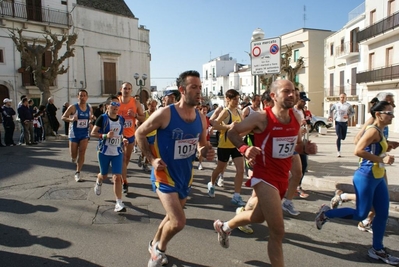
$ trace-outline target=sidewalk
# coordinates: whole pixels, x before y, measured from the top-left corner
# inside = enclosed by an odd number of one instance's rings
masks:
[[[308,166],[308,170],[302,182],[304,189],[315,191],[329,191],[337,189],[341,189],[345,192],[354,192],[354,188],[352,182],[352,176],[358,165],[358,158],[353,153],[355,146],[352,141],[359,130],[355,127],[349,127],[346,140],[341,142],[341,158],[337,157],[335,129],[329,129],[326,135],[322,135],[312,132],[309,138],[318,145],[318,154],[313,156],[309,156]],[[397,167],[399,163],[397,162],[390,166],[386,166],[388,177],[388,187],[390,195],[391,205],[391,209],[399,211],[399,172]],[[399,134],[389,132],[389,140],[395,141],[399,141]],[[390,154],[395,156],[396,160],[399,160],[399,149],[390,151]]]

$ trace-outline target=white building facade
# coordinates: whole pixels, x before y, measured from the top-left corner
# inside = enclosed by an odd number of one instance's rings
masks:
[[[349,21],[341,30],[327,38],[325,44],[325,97],[325,115],[328,116],[328,109],[332,103],[338,101],[339,94],[346,93],[348,97],[348,102],[352,104],[357,113],[348,125],[355,126],[360,126],[370,117],[369,110],[369,103],[379,92],[389,92],[394,94],[395,101],[398,102],[399,88],[399,4],[397,0],[366,0],[363,4],[353,10]],[[394,119],[390,131],[399,132],[399,124]],[[394,115],[399,116],[398,110]]]
[[[39,42],[43,42],[43,36],[46,30],[56,34],[77,33],[78,39],[74,46],[74,56],[64,61],[63,65],[70,68],[66,74],[57,76],[56,82],[50,88],[55,100],[55,105],[60,108],[64,102],[73,103],[77,101],[77,93],[79,89],[86,89],[89,94],[89,101],[94,107],[105,100],[111,94],[116,94],[123,80],[133,84],[133,94],[141,94],[143,102],[151,95],[150,89],[150,57],[149,30],[139,24],[138,20],[129,9],[123,0],[112,0],[108,1],[94,0],[78,0],[60,1],[44,0],[40,1],[22,0],[1,1],[0,6],[0,101],[6,97],[14,99],[14,109],[21,95],[26,95],[38,104],[40,93],[31,76],[22,69],[20,54],[9,36],[9,29],[24,29],[23,35],[32,41],[35,37]],[[139,73],[140,79],[135,82],[134,73]],[[147,74],[147,80],[142,80],[142,74]],[[59,55],[63,54],[62,48]],[[61,111],[57,116],[61,117]]]

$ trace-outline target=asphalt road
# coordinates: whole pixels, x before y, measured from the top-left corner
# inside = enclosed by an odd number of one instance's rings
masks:
[[[138,168],[136,162],[138,155],[134,155],[129,169],[130,193],[123,199],[128,208],[126,213],[120,214],[113,213],[114,203],[111,182],[104,183],[101,196],[95,196],[93,188],[98,168],[95,151],[96,141],[90,141],[85,164],[82,173],[84,182],[76,183],[73,178],[74,166],[70,161],[67,140],[55,140],[30,147],[23,146],[0,148],[0,266],[138,266],[146,266],[149,258],[148,245],[164,215],[164,211],[156,196],[151,190],[148,175]],[[267,254],[268,229],[266,225],[253,225],[255,232],[250,236],[235,230],[231,233],[230,248],[224,249],[219,245],[212,224],[215,219],[229,220],[234,214],[236,207],[229,203],[233,189],[233,166],[228,167],[224,189],[217,188],[215,199],[208,198],[206,191],[206,184],[215,165],[213,162],[207,162],[203,171],[195,170],[195,182],[186,206],[187,226],[170,242],[167,252],[170,266],[227,266],[271,266]],[[302,213],[297,217],[285,216],[285,225],[286,233],[283,244],[286,266],[380,266],[380,263],[367,257],[367,250],[371,245],[372,234],[358,231],[356,222],[339,219],[325,224],[321,231],[317,230],[314,223],[315,214],[322,203],[328,203],[334,190],[318,190],[312,189],[308,199],[295,199],[296,208]],[[399,232],[398,213],[391,212],[385,238],[385,246],[391,249],[393,255],[399,256]],[[243,189],[244,200],[250,195],[250,189]],[[351,202],[345,206],[354,206]]]

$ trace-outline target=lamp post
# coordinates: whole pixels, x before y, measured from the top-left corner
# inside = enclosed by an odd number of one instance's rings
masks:
[[[264,39],[265,34],[263,30],[259,28],[258,28],[254,30],[252,34],[251,43],[254,41],[258,41]],[[254,75],[254,95],[256,95],[257,87],[257,77],[258,76]],[[251,64],[252,62],[252,46],[251,48]]]
[[[136,86],[139,86],[139,92],[138,96],[139,94],[140,103],[142,103],[142,99],[141,95],[142,89],[145,85],[145,82],[147,78],[147,75],[145,74],[142,75],[140,80],[140,75],[137,73],[135,73],[134,76],[134,78],[136,82]]]

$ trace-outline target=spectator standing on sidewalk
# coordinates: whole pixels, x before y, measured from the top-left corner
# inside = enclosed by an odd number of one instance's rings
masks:
[[[347,132],[348,124],[349,119],[354,116],[355,112],[351,104],[346,101],[347,97],[345,93],[341,93],[340,96],[340,101],[332,105],[330,109],[330,115],[329,119],[331,122],[334,118],[335,123],[335,127],[337,138],[336,142],[337,150],[337,156],[341,158],[341,140],[345,140]]]
[[[399,258],[391,255],[383,245],[383,240],[389,213],[389,193],[385,177],[386,175],[385,164],[391,165],[394,161],[394,156],[386,154],[388,148],[388,144],[384,136],[383,131],[387,125],[391,124],[394,117],[394,113],[392,105],[386,101],[382,101],[371,107],[371,114],[374,119],[374,123],[368,126],[356,146],[354,154],[360,158],[359,167],[355,172],[353,178],[353,182],[356,193],[356,209],[348,208],[331,209],[328,205],[322,205],[315,219],[316,226],[320,231],[323,225],[330,219],[335,218],[340,218],[360,221],[366,218],[371,208],[374,207],[375,215],[372,226],[373,233],[372,246],[368,251],[368,256],[374,259],[381,260],[388,264],[395,265],[399,264]]]
[[[60,126],[59,122],[58,121],[56,113],[58,109],[54,104],[54,98],[52,97],[50,97],[46,106],[46,109],[50,125],[54,135],[56,135],[58,134],[58,130]]]
[[[34,117],[32,112],[29,107],[28,99],[24,98],[22,101],[22,105],[18,108],[18,114],[24,130],[24,137],[26,145],[35,145],[38,143],[34,141],[34,136],[33,121]]]
[[[3,104],[2,110],[3,126],[5,131],[4,142],[6,146],[13,146],[17,145],[14,142],[13,137],[15,128],[15,124],[13,118],[14,114],[15,116],[16,114],[15,110],[11,107],[12,100],[8,98],[3,99],[4,106]]]

